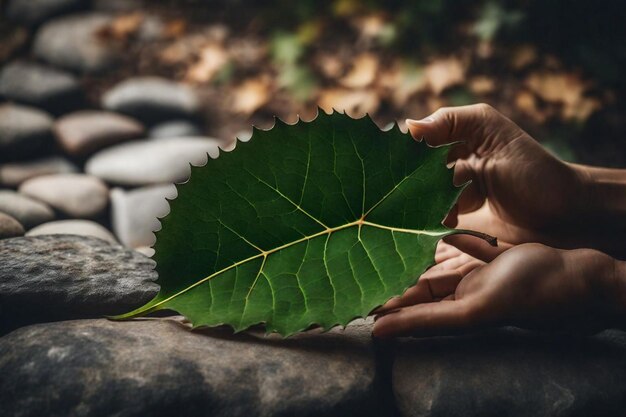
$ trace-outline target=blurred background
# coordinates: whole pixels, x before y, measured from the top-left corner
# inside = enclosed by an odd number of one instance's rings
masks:
[[[358,117],[368,112],[382,128],[397,120],[404,129],[404,118],[422,118],[442,106],[488,102],[522,126],[549,149],[567,161],[617,167],[626,167],[625,71],[626,67],[626,7],[623,1],[440,0],[416,1],[386,0],[281,1],[209,0],[6,0],[1,2],[0,37],[0,184],[0,210],[18,219],[26,231],[50,222],[59,230],[58,220],[87,219],[115,233],[106,237],[145,251],[151,243],[152,216],[168,212],[162,196],[174,197],[176,191],[168,184],[185,178],[186,161],[197,163],[197,154],[217,152],[217,146],[228,147],[236,137],[249,138],[251,125],[269,128],[275,115],[288,122],[315,117],[318,106],[328,112],[334,108]],[[36,220],[24,217],[24,196],[47,207]],[[71,226],[83,230],[86,224]]]

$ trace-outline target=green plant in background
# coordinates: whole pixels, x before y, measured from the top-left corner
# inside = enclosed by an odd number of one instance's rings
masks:
[[[223,154],[203,167],[193,167],[190,181],[178,186],[178,197],[172,201],[170,214],[162,219],[162,229],[157,234],[155,257],[161,290],[146,306],[115,318],[129,318],[163,309],[172,309],[186,316],[195,326],[228,324],[238,331],[259,323],[265,323],[268,332],[290,335],[316,324],[327,329],[366,315],[392,297],[402,294],[433,262],[436,244],[443,237],[457,233],[472,233],[495,243],[494,239],[479,233],[447,228],[441,223],[463,189],[452,184],[453,171],[445,166],[449,147],[432,148],[414,140],[395,125],[391,130],[382,132],[369,117],[354,119],[339,113],[328,115],[320,111],[316,120],[289,125],[279,121],[268,131],[255,130],[250,142],[240,143],[235,151]]]

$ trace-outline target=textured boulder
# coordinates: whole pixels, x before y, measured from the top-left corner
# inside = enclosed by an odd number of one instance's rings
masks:
[[[436,338],[420,340],[401,340],[393,368],[393,389],[401,415],[408,417],[443,416],[447,417],[554,416],[566,417],[583,416],[620,417],[626,405],[626,334],[620,331],[606,331],[593,337],[548,336],[511,329],[504,329],[490,333],[461,337]]]
[[[324,334],[314,332],[287,339],[264,338],[254,334],[230,335],[226,332],[214,330],[191,331],[173,320],[140,320],[114,323],[103,319],[74,321],[25,327],[0,339],[0,374],[12,377],[0,379],[0,402],[7,415],[35,416],[46,415],[62,416],[75,415],[104,416],[230,416],[388,416],[377,386],[376,366],[368,324],[356,324]]]
[[[7,329],[16,328],[23,324],[80,318],[99,317],[128,311],[149,301],[158,292],[158,286],[153,282],[156,278],[153,261],[138,253],[96,238],[71,235],[49,235],[45,236],[23,237],[0,240],[0,324],[0,328]]]

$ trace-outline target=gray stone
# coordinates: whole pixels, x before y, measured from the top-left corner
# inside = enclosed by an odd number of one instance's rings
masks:
[[[298,335],[288,339],[266,338],[254,333],[231,334],[217,330],[190,330],[174,319],[115,322],[102,320],[82,320],[25,327],[0,339],[0,374],[11,377],[0,379],[0,401],[6,414],[25,416],[55,415],[124,416],[211,416],[215,417],[294,416],[388,416],[379,392],[369,325],[357,324],[323,334],[316,332]]]
[[[5,163],[0,165],[0,184],[5,186],[16,187],[26,180],[43,175],[72,173],[78,170],[76,166],[63,157],[55,156],[30,161]]]
[[[0,301],[2,308],[0,315],[0,326],[4,329],[15,328],[25,324],[82,318],[89,318],[122,313],[142,305],[154,297],[159,288],[155,282],[154,261],[134,251],[109,243],[97,238],[73,235],[48,235],[44,236],[23,237],[0,240]]]
[[[129,191],[118,188],[112,190],[110,195],[112,223],[113,230],[118,238],[124,245],[135,248],[152,246],[155,241],[154,231],[160,229],[160,223],[157,218],[163,217],[169,213],[169,205],[166,198],[173,199],[178,195],[174,185],[168,184],[139,188]]]
[[[0,190],[0,212],[6,213],[18,220],[27,230],[37,225],[46,222],[51,221],[56,217],[53,211],[48,205],[11,190]]]
[[[95,13],[81,13],[54,19],[42,26],[37,33],[34,41],[33,52],[39,58],[61,68],[83,73],[99,73],[111,67],[118,57],[114,47],[105,40],[101,34],[111,20],[110,15]]]
[[[54,235],[63,234],[85,236],[90,236],[98,238],[114,244],[118,242],[115,238],[106,228],[99,224],[89,220],[61,220],[42,224],[32,229],[26,233],[26,236]]]
[[[103,150],[95,154],[86,162],[85,169],[87,173],[98,177],[108,182],[122,185],[135,186],[164,183],[181,182],[187,179],[190,174],[189,164],[198,165],[204,165],[207,160],[207,152],[213,159],[219,155],[218,143],[215,139],[198,137],[200,138],[174,138],[146,141],[135,141],[121,144]]]
[[[105,111],[79,111],[62,117],[55,123],[54,132],[61,147],[66,153],[76,156],[82,156],[103,148],[126,140],[138,138],[144,134],[144,128],[142,124],[127,116]]]
[[[199,102],[193,90],[182,84],[158,77],[135,77],[123,81],[104,94],[102,101],[102,106],[110,110],[128,114],[149,123],[153,123],[157,121],[179,117],[193,117],[199,112]]]
[[[174,120],[158,124],[151,128],[148,134],[149,137],[154,138],[169,138],[191,136],[197,136],[201,134],[200,128],[195,124],[189,121],[183,120]]]
[[[48,114],[40,110],[30,107],[14,104],[2,104],[0,107],[0,159],[6,159],[35,154],[39,152],[44,148],[52,143],[52,130],[53,120]]]
[[[7,5],[6,10],[6,16],[12,20],[31,25],[37,24],[49,18],[60,14],[79,9],[87,5],[88,0],[10,0]]]
[[[23,194],[44,202],[66,215],[73,218],[95,218],[103,214],[108,205],[108,187],[98,178],[82,174],[58,174],[37,177],[28,180],[20,185],[19,192]]]
[[[623,416],[626,400],[626,333],[619,331],[606,331],[593,337],[549,336],[512,329],[504,329],[490,333],[461,337],[436,338],[417,340],[401,340],[393,367],[393,390],[401,415],[406,416],[485,417],[568,416]]]
[[[7,214],[0,212],[0,239],[10,238],[15,237],[23,236],[25,231],[22,225],[13,217]]]
[[[74,76],[66,72],[34,63],[19,61],[6,65],[0,73],[0,95],[9,100],[20,102],[46,109],[48,111],[58,114],[79,104],[81,96],[80,85]]]

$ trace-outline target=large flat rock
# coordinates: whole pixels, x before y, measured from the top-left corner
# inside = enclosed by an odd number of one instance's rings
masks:
[[[44,236],[22,237],[0,240],[0,326],[0,330],[12,329],[25,324],[80,318],[100,317],[125,312],[144,304],[156,295],[159,286],[153,282],[156,278],[153,261],[135,251],[111,244],[98,238],[73,235],[48,235]]]
[[[0,379],[0,403],[6,415],[35,416],[45,415],[54,416],[220,416],[387,416],[377,385],[375,357],[370,336],[371,325],[362,322],[324,334],[313,332],[287,339],[267,338],[249,333],[234,335],[218,330],[192,331],[172,319],[117,322],[102,319],[63,322],[22,328],[0,339],[0,375],[7,376]]]
[[[434,338],[419,340],[403,340],[399,342],[393,370],[393,389],[401,415],[409,417],[475,417],[508,417],[555,416],[563,417],[586,416],[623,417],[626,406],[626,332],[606,331],[593,337],[551,336],[511,329],[503,329],[485,334],[461,337]]]

